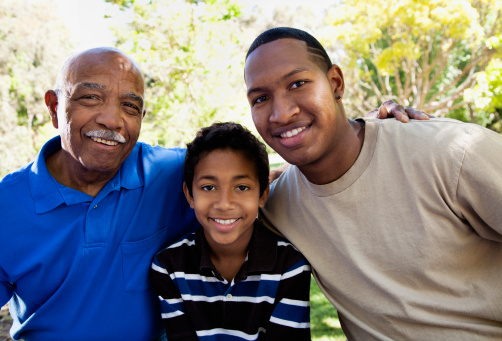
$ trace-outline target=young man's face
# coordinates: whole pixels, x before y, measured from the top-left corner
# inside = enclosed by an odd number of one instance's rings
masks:
[[[54,113],[53,118],[53,125],[60,130],[63,151],[67,152],[69,157],[65,158],[66,165],[74,170],[86,172],[107,173],[113,174],[118,170],[136,144],[140,131],[143,115],[143,100],[144,88],[143,81],[138,71],[128,58],[118,52],[91,53],[81,56],[73,63],[68,72],[67,79],[67,88],[58,95],[54,105],[54,94],[47,93],[46,100]],[[106,134],[99,138],[99,134]]]
[[[192,208],[194,208],[197,219],[203,227],[207,241],[212,248],[219,247],[230,248],[234,247],[238,250],[247,246],[252,234],[254,221],[257,216],[259,207],[263,207],[268,195],[268,188],[260,198],[260,185],[255,165],[239,151],[221,149],[212,151],[200,160],[195,168],[192,189],[193,197],[189,193],[187,188],[184,184],[185,194]]]
[[[248,56],[245,67],[245,78],[253,120],[258,131],[268,145],[281,155],[287,162],[300,166],[310,165],[320,160],[333,149],[336,139],[336,133],[338,110],[335,99],[335,95],[343,95],[343,77],[336,66],[326,72],[310,59],[305,42],[293,39],[280,39],[260,46]]]

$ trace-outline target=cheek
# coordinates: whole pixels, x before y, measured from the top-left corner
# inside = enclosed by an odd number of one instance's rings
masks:
[[[257,111],[252,113],[252,116],[253,122],[257,130],[262,137],[264,137],[263,134],[266,131],[267,127],[268,120],[268,116],[263,112],[262,112]]]
[[[127,117],[125,120],[126,129],[131,139],[135,142],[138,138],[140,134],[141,127],[142,121],[140,117]]]

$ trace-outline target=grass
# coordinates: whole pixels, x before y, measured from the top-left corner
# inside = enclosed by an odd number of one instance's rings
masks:
[[[336,310],[319,289],[313,277],[311,278],[310,293],[310,297],[311,311],[310,315],[311,321],[311,332],[312,340],[319,341],[345,341],[346,338],[341,328]]]

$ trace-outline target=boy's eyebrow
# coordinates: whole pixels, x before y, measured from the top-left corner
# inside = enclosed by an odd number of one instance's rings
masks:
[[[197,180],[216,180],[217,178],[216,176],[210,175],[204,175],[199,177],[198,176]],[[233,177],[234,180],[247,179],[251,179],[251,176],[250,176],[246,174],[241,174],[243,175],[237,175]]]
[[[304,67],[300,67],[292,70],[286,74],[282,76],[281,76],[279,80],[281,81],[297,73],[298,73],[310,70],[309,69]],[[260,87],[254,87],[256,88],[252,88],[247,91],[247,96],[254,92],[262,92],[264,88]]]

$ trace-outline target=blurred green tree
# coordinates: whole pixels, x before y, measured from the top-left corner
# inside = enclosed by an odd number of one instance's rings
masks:
[[[476,86],[472,89],[465,90],[464,98],[470,103],[469,110],[471,116],[471,120],[475,120],[480,124],[498,132],[502,134],[502,59],[498,58],[490,62],[485,71],[478,73],[476,78],[477,82]]]
[[[240,122],[249,127],[248,108],[242,76],[244,59],[243,46],[247,41],[238,21],[241,11],[240,5],[232,0],[209,0],[203,1],[179,0],[134,1],[128,0],[107,0],[133,13],[128,29],[118,28],[114,31],[117,38],[117,47],[131,55],[138,62],[146,76],[146,90],[147,114],[144,121],[140,139],[152,144],[172,147],[183,146],[192,139],[199,127],[208,125],[212,122],[230,120]]]
[[[28,1],[0,0],[0,74],[0,136],[0,177],[31,160],[45,139],[54,132],[48,124],[49,118],[44,102],[44,95],[46,90],[52,88],[59,68],[63,61],[72,52],[71,39],[61,18],[47,14],[53,12],[54,3],[46,0]]]
[[[478,73],[484,71],[489,63],[500,49],[500,44],[495,44],[502,38],[502,2],[486,0],[404,0],[397,2],[382,0],[355,0],[345,3],[331,11],[327,18],[330,29],[323,34],[323,42],[334,47],[336,41],[343,46],[342,65],[349,83],[347,90],[350,109],[353,115],[360,115],[385,100],[392,99],[406,106],[412,106],[439,116],[449,114],[468,120],[477,120],[467,114],[468,102],[464,97],[464,91],[471,88],[475,85]]]

